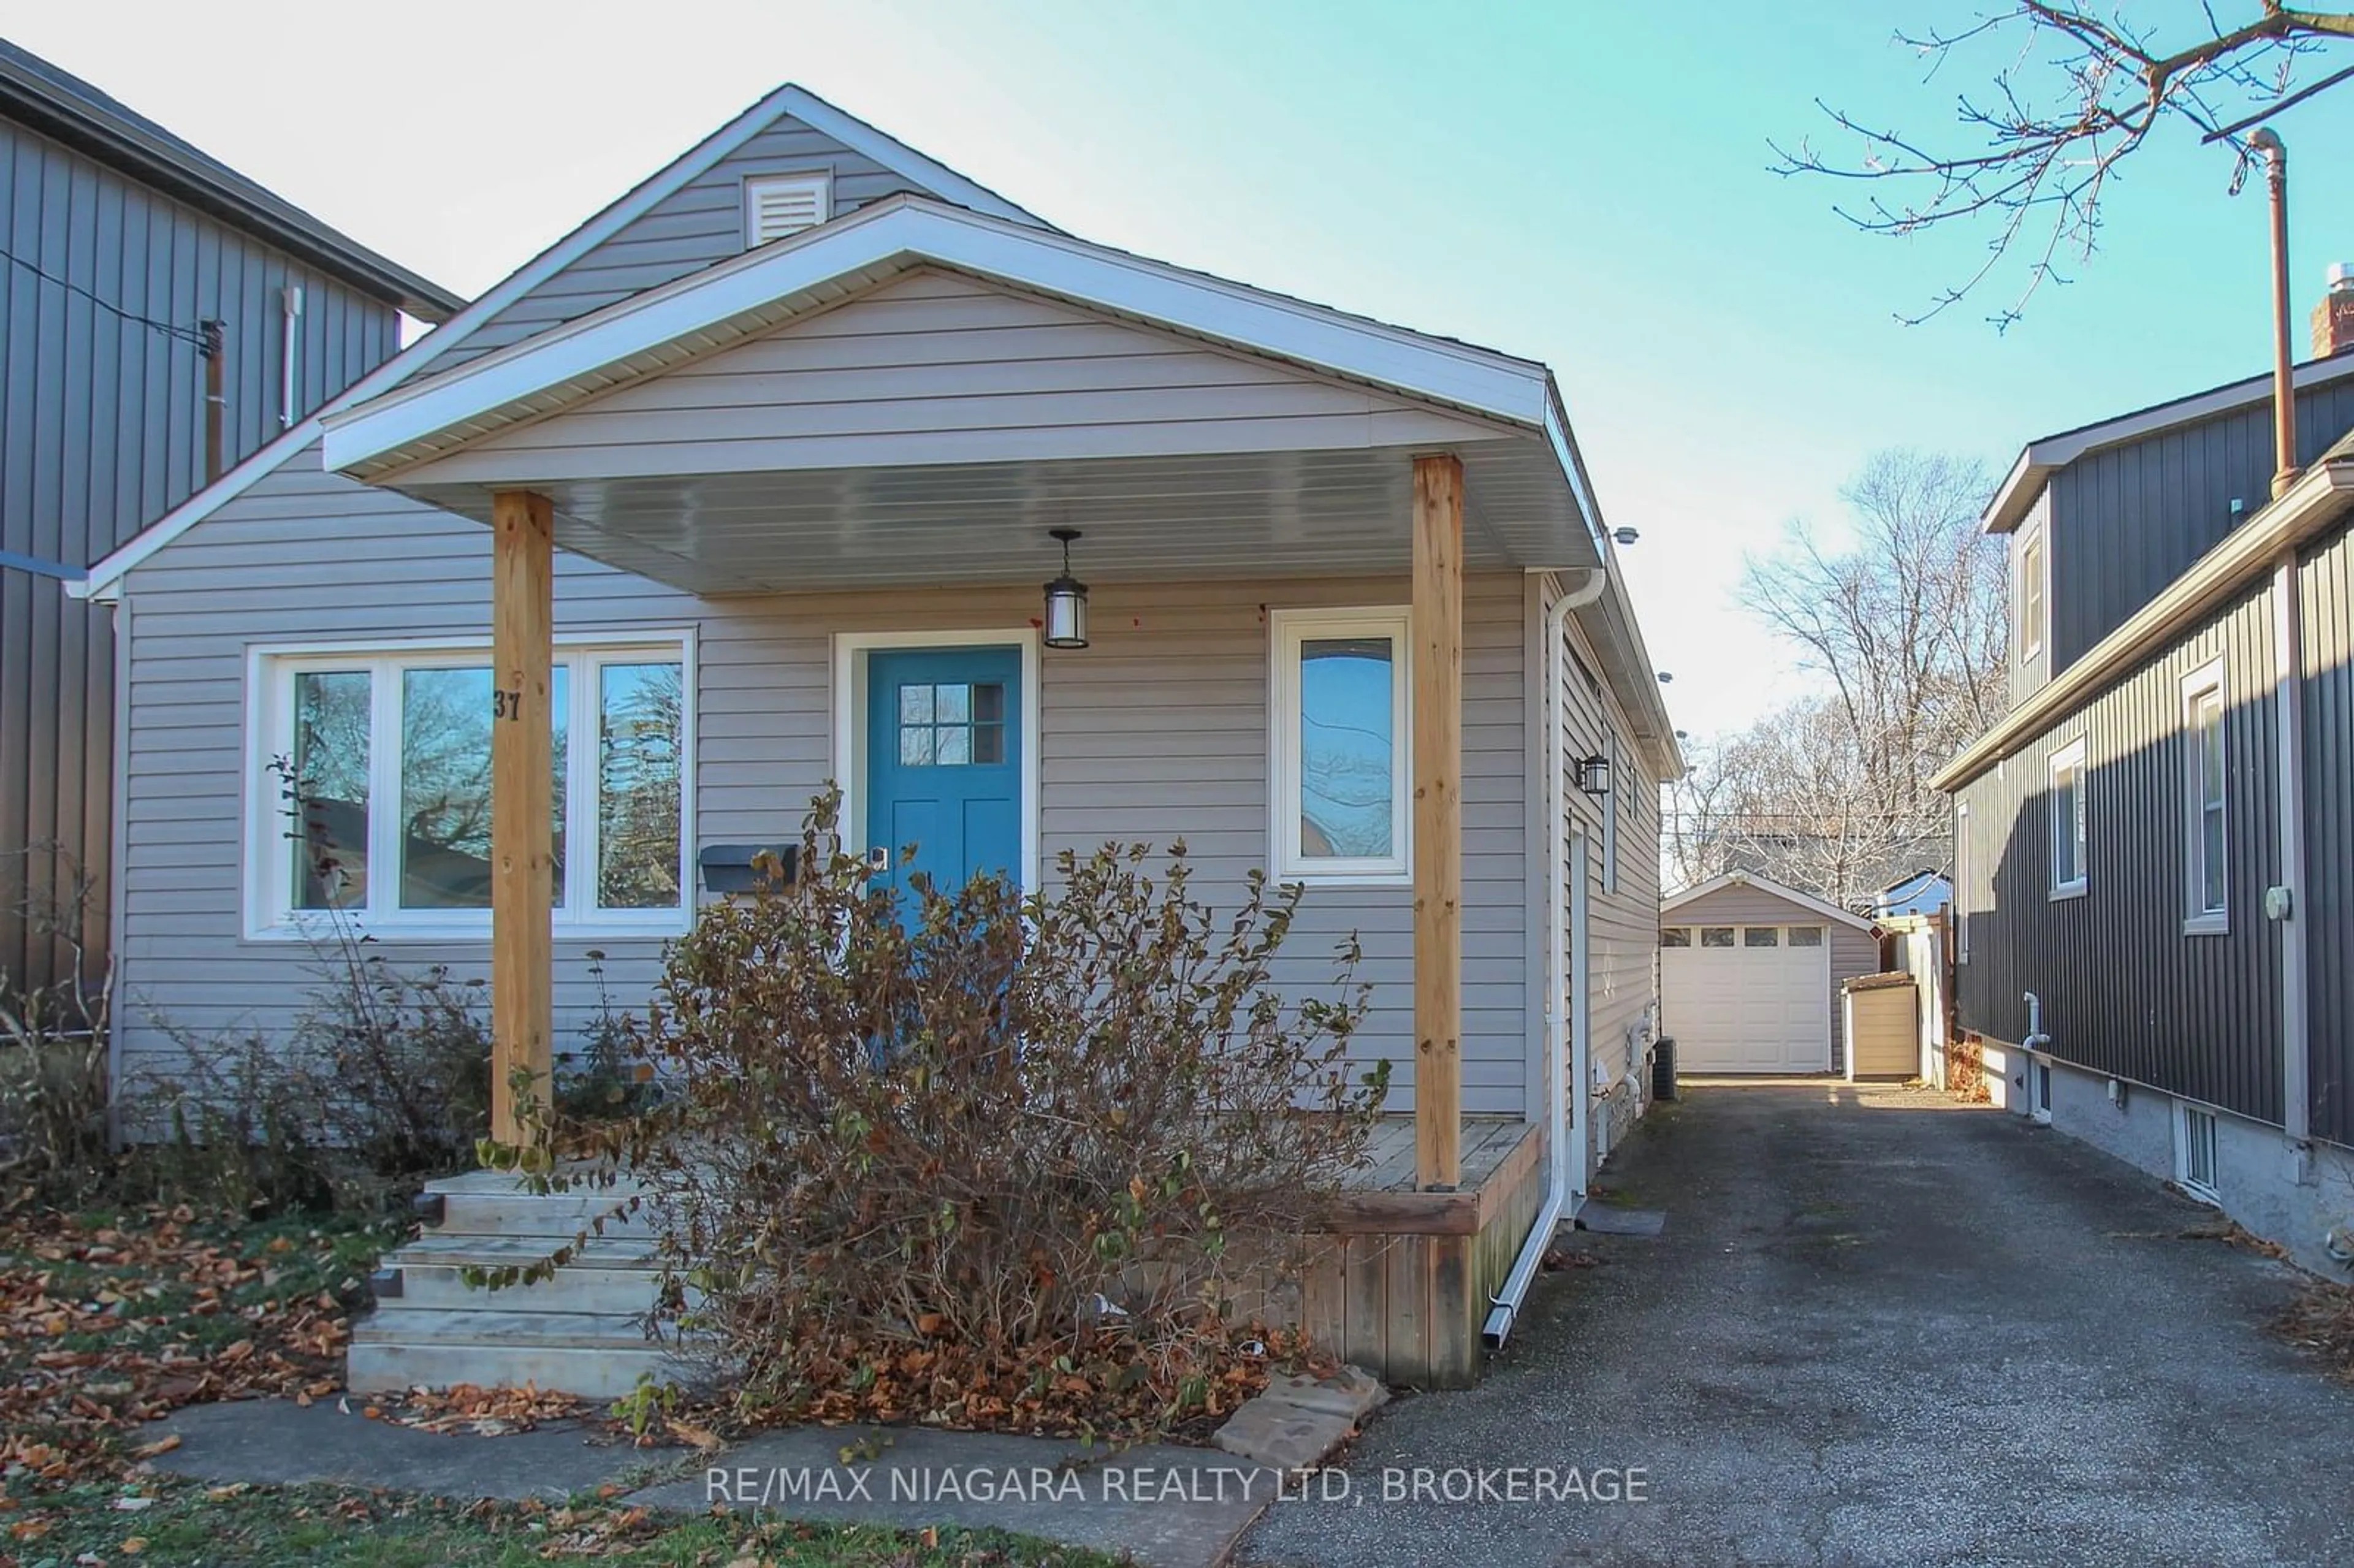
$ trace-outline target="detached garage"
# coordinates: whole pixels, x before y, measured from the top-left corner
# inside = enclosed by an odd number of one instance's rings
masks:
[[[1879,969],[1878,936],[1870,922],[1808,895],[1749,873],[1734,871],[1666,899],[1661,911],[1662,1033],[1675,1037],[1679,1071],[1690,1074],[1815,1074],[1837,1070],[1842,1058],[1839,982]]]

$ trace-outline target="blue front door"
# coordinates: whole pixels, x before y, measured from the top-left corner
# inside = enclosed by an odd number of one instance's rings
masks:
[[[900,851],[913,845],[912,869],[925,870],[943,891],[953,891],[984,871],[1021,879],[1023,789],[1019,648],[1004,647],[880,650],[869,653],[867,673],[865,820],[868,853],[887,852],[895,866]],[[890,878],[898,886],[909,867],[898,867]]]

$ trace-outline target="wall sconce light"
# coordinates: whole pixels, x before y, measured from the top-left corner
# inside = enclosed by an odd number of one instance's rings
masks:
[[[1050,530],[1050,536],[1060,542],[1063,548],[1063,574],[1044,585],[1045,602],[1043,641],[1048,649],[1082,650],[1089,646],[1087,626],[1087,587],[1070,574],[1070,544],[1083,535],[1079,529],[1059,527]]]
[[[1578,764],[1577,785],[1581,791],[1590,796],[1600,797],[1608,795],[1611,785],[1611,767],[1607,758],[1600,753],[1582,758]]]
[[[1620,526],[1614,531],[1613,537],[1620,546],[1630,546],[1637,543],[1640,535],[1638,530],[1631,526]]]

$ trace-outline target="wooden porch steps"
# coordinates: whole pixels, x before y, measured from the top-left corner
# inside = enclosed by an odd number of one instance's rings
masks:
[[[418,1238],[387,1256],[376,1311],[354,1326],[346,1381],[357,1393],[468,1383],[487,1386],[535,1385],[602,1401],[628,1394],[645,1372],[661,1381],[684,1381],[690,1372],[665,1346],[647,1340],[643,1324],[654,1303],[656,1277],[650,1224],[642,1213],[608,1225],[546,1281],[488,1289],[466,1284],[466,1269],[525,1266],[542,1258],[635,1191],[629,1186],[541,1195],[525,1191],[511,1174],[475,1172],[428,1184],[428,1200],[439,1199],[441,1213]]]

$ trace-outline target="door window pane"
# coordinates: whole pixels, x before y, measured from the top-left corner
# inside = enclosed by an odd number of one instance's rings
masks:
[[[1729,927],[1710,927],[1701,928],[1701,944],[1703,948],[1729,948],[1734,947],[1734,928]]]
[[[1787,933],[1788,945],[1794,948],[1817,948],[1822,946],[1823,931],[1820,927],[1791,927]]]
[[[1691,944],[1691,932],[1690,927],[1671,927],[1662,928],[1660,945],[1664,948],[1689,948]]]
[[[1005,761],[1005,706],[1003,684],[995,683],[968,683],[903,684],[899,690],[899,760],[902,767],[996,765]]]
[[[1300,644],[1299,848],[1304,859],[1385,859],[1396,853],[1394,770],[1394,645],[1389,637],[1304,640]]]
[[[648,909],[678,907],[682,898],[681,857],[683,718],[683,669],[677,662],[603,665],[599,673],[598,790],[598,905],[604,908]]]
[[[1779,946],[1779,931],[1777,927],[1744,927],[1743,938],[1744,947],[1755,948],[1774,948]]]
[[[367,671],[300,672],[294,677],[295,718],[290,786],[295,820],[290,830],[297,843],[292,907],[305,910],[365,907],[367,894],[372,685]]]

